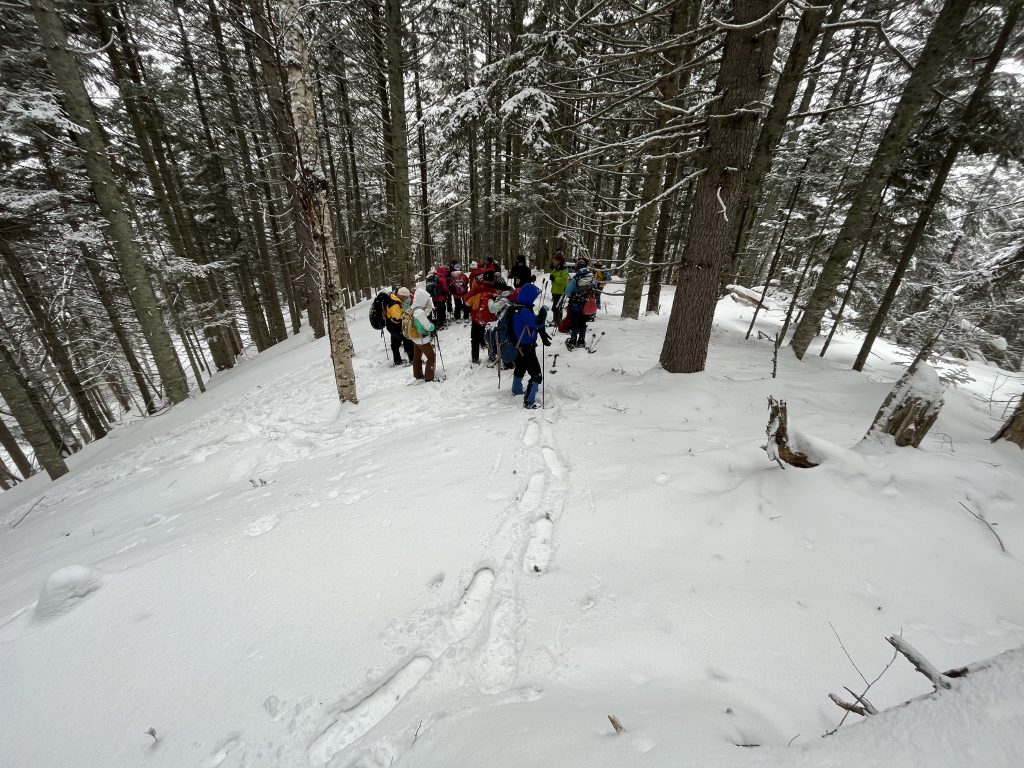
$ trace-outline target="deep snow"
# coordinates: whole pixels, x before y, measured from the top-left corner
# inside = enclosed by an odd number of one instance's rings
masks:
[[[784,347],[775,381],[768,342],[743,339],[752,309],[722,300],[707,372],[675,377],[656,368],[667,313],[635,322],[618,320],[615,298],[593,329],[605,333],[594,355],[564,349],[562,335],[546,354],[546,410],[526,412],[491,369],[469,367],[467,326],[441,332],[447,382],[412,386],[410,368],[392,368],[362,306],[350,311],[361,404],[338,406],[325,343],[303,334],[210,381],[208,392],[160,416],[121,427],[71,460],[72,472],[54,484],[39,476],[0,497],[0,766],[34,766],[489,766],[1019,766],[1024,764],[1024,661],[1016,651],[935,696],[820,738],[843,714],[825,696],[865,687],[834,633],[869,681],[891,660],[885,635],[901,633],[942,670],[985,659],[1024,643],[1024,453],[1011,443],[987,443],[1003,417],[1000,403],[1021,390],[1021,377],[969,362],[972,381],[947,392],[944,410],[921,450],[856,446],[908,357],[880,341],[865,376],[848,370],[860,340],[838,335],[825,358],[796,362]],[[813,470],[781,469],[762,451],[769,393],[787,399],[795,428],[826,462]],[[899,658],[868,695],[881,710],[930,691],[928,682]],[[1007,553],[959,501],[998,525]],[[782,316],[773,310],[758,325],[773,334]],[[615,736],[606,715],[617,715],[628,732]]]

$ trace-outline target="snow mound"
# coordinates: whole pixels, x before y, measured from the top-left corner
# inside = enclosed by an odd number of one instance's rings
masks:
[[[36,619],[45,619],[64,614],[71,610],[86,597],[100,588],[103,583],[103,574],[94,568],[80,565],[74,565],[61,568],[51,573],[46,579],[35,610]]]

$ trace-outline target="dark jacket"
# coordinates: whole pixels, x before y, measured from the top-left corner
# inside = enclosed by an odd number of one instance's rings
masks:
[[[509,270],[509,277],[513,286],[517,288],[525,284],[529,281],[533,274],[529,267],[524,263],[518,263]]]

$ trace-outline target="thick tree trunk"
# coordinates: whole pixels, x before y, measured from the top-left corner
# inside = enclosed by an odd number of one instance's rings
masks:
[[[881,332],[906,272],[923,238],[932,214],[939,202],[946,181],[976,119],[989,83],[1019,18],[1022,4],[1021,0],[1014,0],[1010,5],[1002,29],[979,77],[974,90],[958,121],[953,128],[953,136],[940,164],[927,196],[898,259],[889,283],[872,320],[853,366],[853,370],[862,371],[874,342]]]
[[[68,49],[66,33],[51,0],[32,0],[31,7],[43,41],[49,67],[64,97],[63,105],[70,119],[84,130],[75,133],[75,139],[82,152],[96,201],[108,225],[108,232],[141,327],[149,345],[169,399],[174,404],[188,398],[187,383],[169,333],[164,325],[157,297],[134,239],[134,235],[108,158],[100,129],[77,63]]]
[[[20,427],[25,438],[32,448],[40,463],[52,479],[57,479],[68,471],[60,450],[45,422],[32,400],[25,379],[18,375],[17,363],[4,343],[0,345],[0,393]]]
[[[727,32],[716,88],[717,99],[710,114],[704,155],[705,169],[698,180],[688,230],[687,242],[679,268],[675,296],[660,360],[665,369],[674,373],[698,372],[705,367],[721,273],[732,257],[738,211],[734,208],[744,179],[735,169],[745,167],[757,134],[758,114],[753,106],[761,102],[776,43],[779,20],[772,0],[734,0],[731,22],[738,26]]]
[[[411,211],[409,189],[408,135],[405,102],[405,89],[402,40],[403,20],[400,0],[384,0],[385,10],[387,62],[387,73],[391,122],[391,134],[394,162],[394,188],[395,202],[394,219],[396,252],[395,257],[399,271],[399,276],[403,285],[410,285],[412,281],[411,234]]]
[[[284,40],[287,53],[287,80],[299,155],[296,164],[300,177],[297,185],[301,193],[301,213],[315,245],[321,271],[318,276],[323,285],[326,303],[330,344],[337,389],[342,402],[357,403],[356,385],[351,356],[352,346],[343,305],[339,295],[340,276],[335,251],[330,214],[327,207],[325,180],[318,175],[320,144],[317,137],[316,110],[313,95],[306,80],[309,66],[304,24],[299,0],[281,0],[280,4],[284,26]]]
[[[972,0],[946,0],[920,58],[905,85],[902,94],[864,178],[856,191],[842,227],[835,241],[793,337],[792,346],[797,357],[802,359],[810,343],[818,333],[825,313],[832,301],[847,264],[878,204],[881,191],[888,181],[903,148],[912,130],[916,116],[928,97],[943,60],[950,50]]]

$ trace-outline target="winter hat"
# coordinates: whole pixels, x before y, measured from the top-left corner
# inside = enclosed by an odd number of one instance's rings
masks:
[[[577,259],[576,264],[577,268],[583,268],[588,266],[590,261],[585,257],[581,257]]]
[[[477,260],[476,262],[475,260],[470,262],[470,269],[476,269],[478,266]]]
[[[524,263],[525,265],[526,260],[526,256],[524,255],[518,255],[516,259],[517,263]]]
[[[397,290],[397,295],[404,299],[411,296],[409,289],[405,287],[402,287]]]

